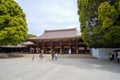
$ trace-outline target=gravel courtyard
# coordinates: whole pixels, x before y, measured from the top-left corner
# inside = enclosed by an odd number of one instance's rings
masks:
[[[34,60],[32,63],[31,57],[14,58],[8,59],[0,59],[0,80],[120,80],[120,63],[116,63],[110,62],[107,60],[103,60],[92,58],[88,55],[59,55],[59,57],[57,61],[55,60],[51,60],[51,56],[49,55],[50,56],[45,56],[43,60],[39,60],[39,59],[36,55]]]

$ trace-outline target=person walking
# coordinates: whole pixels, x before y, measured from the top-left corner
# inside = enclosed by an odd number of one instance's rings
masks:
[[[32,63],[34,60],[34,54],[32,57]]]
[[[57,50],[54,55],[55,59],[56,61],[58,57]]]
[[[54,60],[54,56],[55,52],[53,49],[52,54],[52,60]]]
[[[115,51],[114,52],[114,59],[117,64],[117,58],[118,54],[117,50]]]
[[[113,58],[112,53],[110,53],[109,56],[110,63],[112,61],[114,57]]]
[[[44,50],[41,50],[40,55],[39,53],[39,58],[42,59],[43,59]]]
[[[69,49],[69,54],[71,54],[71,49]]]

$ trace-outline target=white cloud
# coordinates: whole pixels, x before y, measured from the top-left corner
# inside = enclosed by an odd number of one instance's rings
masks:
[[[29,30],[29,34],[30,33],[40,36],[38,35],[42,34],[45,29],[58,29],[71,28],[76,27],[79,31],[79,21],[77,13],[77,0],[16,0],[21,6],[26,14],[27,21]]]

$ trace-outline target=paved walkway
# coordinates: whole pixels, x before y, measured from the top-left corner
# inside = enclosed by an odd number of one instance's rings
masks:
[[[39,61],[38,57],[36,56],[34,61],[32,62],[31,58],[29,57],[18,58],[8,59],[0,59],[0,80],[120,80],[120,62],[119,64],[115,63],[112,63],[106,60],[102,60],[96,59],[86,55],[70,55],[72,56],[67,55],[63,55],[59,57],[57,61],[53,61],[51,60],[51,56],[45,56],[45,59]]]

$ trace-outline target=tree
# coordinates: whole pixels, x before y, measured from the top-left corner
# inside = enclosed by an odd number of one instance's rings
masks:
[[[36,36],[36,35],[31,34],[27,34],[27,38],[37,37]]]
[[[0,45],[8,45],[6,44],[14,45],[18,45],[16,44],[20,43],[26,39],[27,31],[28,31],[27,26],[26,20],[25,18],[25,14],[21,8],[18,4],[19,3],[17,3],[13,0],[0,0]]]
[[[82,37],[85,42],[88,46],[100,45],[107,46],[116,46],[116,44],[120,44],[120,31],[119,33],[120,29],[120,0],[84,0],[86,1],[82,0],[78,0],[78,14],[80,17],[80,18]]]
[[[120,44],[120,31],[119,33],[120,29],[120,14],[119,10],[120,4],[117,3],[120,3],[120,0],[115,0],[113,3],[112,0],[111,0],[108,2],[109,1],[102,2],[98,8],[98,19],[102,30],[103,28],[104,32],[104,35],[102,36],[106,44],[107,45],[108,45],[112,46],[113,44],[113,46],[117,44]]]
[[[102,0],[79,0],[77,1],[78,5],[78,15],[80,16],[79,19],[81,25],[80,25],[82,36],[82,38],[87,45],[90,46],[94,44],[95,42],[95,38],[92,37],[94,37],[93,34],[93,27],[97,25],[98,18],[96,17],[98,16],[97,9],[101,1]]]

